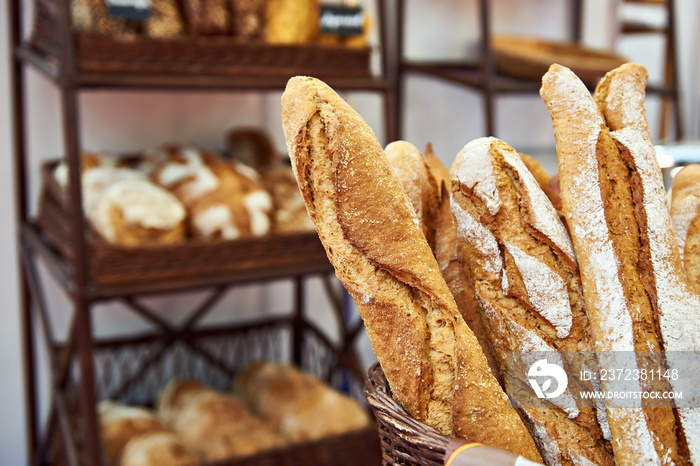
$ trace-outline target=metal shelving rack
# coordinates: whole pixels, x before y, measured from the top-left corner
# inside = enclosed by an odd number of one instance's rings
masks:
[[[75,38],[70,25],[70,6],[68,1],[55,2],[61,25],[59,32],[61,56],[57,59],[44,55],[26,42],[22,25],[25,14],[21,0],[9,0],[8,5],[11,45],[11,106],[14,123],[16,202],[19,243],[20,297],[23,349],[25,366],[24,383],[26,389],[27,435],[31,464],[44,464],[55,437],[61,438],[67,463],[101,465],[95,384],[96,372],[94,354],[99,343],[93,335],[93,306],[99,302],[119,301],[161,330],[160,337],[168,341],[182,340],[192,349],[206,356],[206,352],[197,346],[198,332],[192,327],[222,296],[232,285],[292,278],[294,284],[293,309],[288,321],[294,337],[292,353],[296,362],[301,356],[300,338],[304,328],[304,279],[313,275],[328,277],[333,268],[325,258],[302,269],[266,268],[252,273],[199,277],[170,281],[140,283],[121,286],[105,286],[95,282],[89,275],[88,261],[89,249],[84,233],[86,226],[82,215],[72,215],[70,227],[73,250],[72,261],[62,257],[46,241],[29,213],[26,126],[27,116],[25,67],[33,67],[59,89],[65,157],[70,173],[68,195],[72,212],[82,212],[79,155],[81,151],[79,125],[82,116],[78,103],[79,94],[93,90],[167,90],[190,91],[214,90],[260,92],[283,89],[289,76],[224,76],[204,73],[195,75],[102,73],[80,71],[76,55]],[[383,97],[387,140],[396,140],[397,128],[395,117],[396,94],[391,54],[387,53],[385,28],[381,28],[380,49],[382,63],[380,76],[360,79],[341,78],[325,80],[337,90],[377,92]],[[212,290],[210,296],[195,310],[182,328],[173,328],[136,301],[136,297],[202,289]],[[52,327],[36,265],[40,258],[71,300],[73,313],[67,340],[57,341]],[[39,419],[36,345],[41,334],[50,354],[52,392],[49,409],[49,420],[41,427]],[[362,323],[351,325],[343,320],[342,297],[332,296],[333,288],[328,287],[341,327],[342,345],[336,349],[336,356],[352,368],[359,369],[357,361],[348,356],[352,342],[360,331]],[[80,439],[75,439],[76,422],[69,410],[69,397],[78,395]],[[377,3],[380,26],[385,21],[382,1]],[[320,243],[313,233],[308,240]],[[79,373],[79,380],[74,381],[74,372]]]
[[[459,60],[441,61],[410,60],[405,57],[402,45],[404,34],[406,0],[398,0],[396,38],[397,44],[397,82],[399,98],[395,116],[400,133],[403,110],[404,81],[408,75],[413,74],[429,77],[463,86],[479,93],[482,99],[486,135],[495,136],[495,100],[498,95],[538,93],[541,82],[520,79],[508,76],[498,72],[491,44],[492,22],[491,0],[478,0],[479,58],[474,61]],[[682,120],[680,116],[676,49],[675,42],[675,0],[620,0],[625,2],[654,4],[665,6],[668,13],[668,25],[660,30],[626,24],[620,24],[621,33],[663,33],[667,39],[666,58],[666,75],[664,81],[659,83],[648,83],[646,93],[660,96],[666,103],[673,103],[673,118],[675,122],[675,138],[680,141],[683,137]],[[580,42],[582,38],[583,0],[571,0],[569,8],[570,40],[574,42]],[[664,125],[661,132],[665,135],[666,130]]]

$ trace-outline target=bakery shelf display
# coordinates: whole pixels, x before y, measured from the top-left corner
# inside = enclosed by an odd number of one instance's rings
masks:
[[[104,14],[104,0],[35,0],[30,10],[23,2],[8,2],[11,38],[11,102],[15,127],[15,158],[19,232],[21,304],[29,453],[33,463],[106,465],[99,436],[99,401],[153,405],[159,392],[173,377],[193,377],[224,391],[241,368],[262,356],[270,360],[291,362],[336,388],[348,391],[359,400],[364,374],[353,347],[363,328],[361,321],[349,322],[341,288],[329,279],[332,268],[315,231],[270,232],[233,239],[187,238],[183,241],[145,246],[114,244],[83,214],[82,157],[79,98],[85,90],[165,90],[281,91],[292,74],[318,74],[340,89],[378,93],[383,99],[387,139],[396,139],[393,111],[395,89],[388,76],[384,40],[375,51],[366,41],[365,31],[374,22],[364,18],[362,33],[338,38],[320,31],[311,39],[301,26],[294,38],[266,33],[255,24],[261,17],[271,24],[290,15],[281,1],[196,1],[152,0],[153,22],[111,21]],[[378,463],[380,458],[376,428],[372,427],[283,447],[237,460],[224,460],[215,464],[333,464]],[[29,173],[26,134],[28,91],[24,69],[37,70],[59,90],[64,145],[61,159],[46,163],[43,173]],[[243,284],[274,282],[290,283],[289,312],[278,318],[204,326],[205,319],[231,289]],[[97,304],[119,304],[152,326],[150,333],[104,338],[93,334]],[[204,294],[204,299],[191,310],[181,325],[174,325],[144,304],[143,297],[165,297],[189,290]],[[327,293],[330,310],[341,331],[332,339],[306,314],[306,279],[320,279]],[[48,280],[54,280],[64,289],[71,305],[66,335],[58,337],[51,321],[51,300],[46,299]],[[41,390],[36,347],[48,347],[51,385],[47,419],[41,419],[39,402]],[[217,22],[217,14],[197,16],[197,6],[208,5],[208,14],[223,6],[244,8],[226,24]],[[42,179],[39,211],[34,215],[25,189],[31,178]],[[59,186],[51,173],[60,162],[66,169],[65,186]],[[376,50],[381,54],[381,72],[377,75],[370,70],[370,59]],[[274,20],[261,10],[265,4],[280,7]],[[377,1],[377,24],[383,24],[383,6]],[[317,2],[300,0],[301,9],[294,17]],[[177,4],[180,17],[174,20],[172,6]],[[32,30],[25,34],[23,25],[32,23]],[[314,24],[313,17],[301,23]]]

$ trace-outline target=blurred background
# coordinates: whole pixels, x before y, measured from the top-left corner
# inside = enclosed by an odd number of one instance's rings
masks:
[[[255,126],[267,129],[280,153],[285,151],[280,118],[280,92],[105,92],[97,90],[80,94],[82,148],[93,150],[107,149],[117,152],[135,151],[168,143],[197,144],[205,147],[222,148],[226,130],[240,126]],[[26,464],[24,395],[17,288],[17,265],[11,116],[9,106],[9,50],[7,0],[2,0],[0,19],[0,145],[0,294],[4,297],[0,329],[0,465]],[[422,149],[429,143],[448,168],[459,150],[472,139],[486,135],[482,97],[472,89],[424,76],[409,74],[405,76],[402,138]],[[478,56],[478,16],[476,0],[438,0],[429,2],[406,0],[405,55],[412,59],[456,59]],[[616,26],[622,14],[638,15],[653,22],[662,19],[656,11],[620,12],[616,0],[588,0],[584,2],[583,41],[591,47],[615,50],[632,61],[646,65],[653,80],[663,75],[664,44],[659,37],[650,36],[619,37]],[[496,135],[520,151],[533,155],[552,174],[557,170],[551,119],[538,95],[505,95],[496,99]],[[28,96],[27,135],[30,173],[37,175],[29,186],[32,195],[31,206],[36,208],[39,189],[38,176],[40,163],[63,153],[63,145],[59,94],[54,84],[29,67],[26,73]],[[696,46],[700,41],[700,2],[693,0],[676,1],[679,82],[686,142],[700,139],[700,55]],[[570,35],[567,2],[559,0],[492,0],[493,32],[535,35],[553,39],[564,38]],[[233,307],[242,318],[283,310],[290,283],[248,286],[235,289],[209,318],[212,322],[227,318]],[[342,96],[368,121],[382,143],[387,144],[380,96],[366,92],[342,92]],[[101,335],[140,329],[141,323],[115,306],[102,305],[97,313],[95,331]],[[200,297],[190,293],[154,299],[148,303],[170,318],[176,319]],[[58,333],[66,332],[69,302],[58,287],[47,280],[48,300],[58,310],[55,316]],[[320,284],[312,283],[309,294],[310,310],[330,332],[336,331],[328,321],[327,303]],[[659,144],[660,106],[658,99],[648,98],[648,117],[655,140]],[[365,338],[358,345],[366,366],[375,359]],[[380,37],[375,28],[369,38],[375,50]],[[373,13],[375,2],[363,0],[359,3]],[[32,3],[24,0],[25,9],[31,13]],[[373,68],[378,71],[379,61],[373,56]],[[40,378],[46,392],[46,378]]]

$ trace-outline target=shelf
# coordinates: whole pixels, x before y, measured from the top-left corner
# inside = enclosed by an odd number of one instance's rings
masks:
[[[488,83],[485,81],[483,70],[479,68],[478,64],[468,62],[454,61],[405,61],[402,65],[403,71],[410,71],[444,79],[454,83],[481,89],[485,88],[487,83],[493,91],[519,93],[538,91],[540,86],[539,81],[525,81],[499,74],[495,74],[492,81]]]
[[[138,73],[84,72],[79,72],[69,81],[69,77],[63,72],[59,61],[36,50],[30,45],[25,43],[15,49],[15,55],[17,59],[32,66],[60,85],[70,84],[78,88],[89,89],[101,89],[105,88],[118,89],[174,90],[283,90],[290,76],[229,76],[218,74],[178,74],[166,73],[158,74]],[[352,90],[375,91],[385,92],[389,90],[389,85],[385,79],[370,76],[349,78],[337,77],[328,77],[323,80],[335,89]]]
[[[253,269],[168,279],[164,280],[141,280],[120,284],[102,284],[93,279],[89,280],[86,287],[86,297],[92,301],[135,295],[159,294],[208,288],[230,284],[238,284],[260,282],[312,274],[331,273],[333,269],[315,232],[291,235],[296,241],[300,240],[309,245],[310,249],[315,249],[317,253],[309,255],[303,264],[291,266],[281,266],[270,264]],[[49,270],[69,295],[74,292],[73,264],[53,248],[39,228],[33,222],[22,226],[22,238],[31,249],[44,260]],[[286,238],[282,235],[278,241],[284,243]]]

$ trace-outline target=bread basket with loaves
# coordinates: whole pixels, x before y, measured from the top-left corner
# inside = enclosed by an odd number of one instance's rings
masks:
[[[282,121],[293,168],[309,213],[337,275],[357,305],[379,363],[369,370],[364,393],[377,418],[384,464],[464,464],[474,457],[489,464],[548,464],[583,465],[690,464],[700,461],[700,433],[697,407],[677,401],[655,406],[639,398],[622,405],[605,398],[582,403],[583,392],[611,393],[619,387],[608,378],[574,378],[574,355],[588,355],[587,368],[597,369],[614,360],[609,355],[629,354],[636,372],[670,368],[672,356],[684,356],[684,364],[698,359],[700,298],[689,289],[673,230],[661,176],[643,108],[647,71],[639,65],[625,64],[607,73],[593,94],[570,69],[555,64],[544,74],[541,94],[553,121],[559,161],[558,177],[552,180],[526,156],[496,138],[479,138],[465,145],[448,171],[427,148],[426,157],[405,141],[382,148],[362,118],[324,83],[308,76],[291,78],[282,99]],[[684,386],[675,378],[633,378],[633,393],[670,392]],[[540,386],[530,380],[545,366],[558,365],[564,376]],[[544,363],[530,359],[545,351]]]

